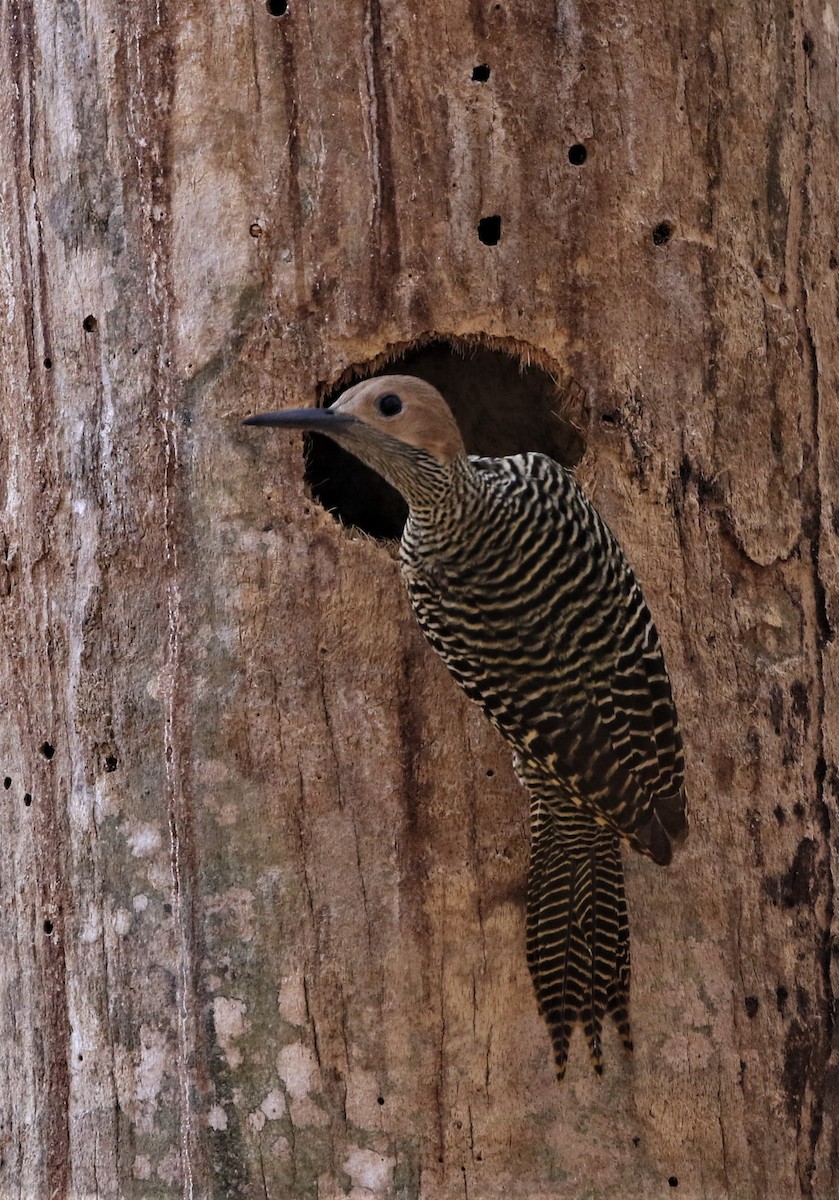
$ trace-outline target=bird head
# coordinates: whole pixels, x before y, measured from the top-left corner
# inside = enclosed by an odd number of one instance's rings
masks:
[[[430,384],[414,376],[389,375],[369,379],[347,389],[330,408],[292,409],[257,415],[246,419],[243,424],[298,429],[325,434],[380,474],[401,491],[410,504],[427,501],[435,489],[445,485],[451,466],[465,455],[463,440],[451,411],[440,393]]]

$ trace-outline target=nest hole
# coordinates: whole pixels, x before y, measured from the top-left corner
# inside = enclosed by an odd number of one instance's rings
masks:
[[[582,457],[586,445],[578,429],[560,413],[569,406],[566,395],[546,367],[522,359],[517,353],[494,347],[476,339],[435,339],[392,355],[384,362],[359,368],[322,397],[321,404],[328,406],[354,381],[378,375],[393,374],[414,375],[434,385],[450,404],[470,454],[492,457],[535,451],[545,453],[568,468],[575,467]],[[399,539],[407,516],[407,506],[401,495],[377,474],[331,440],[315,433],[304,435],[305,479],[313,497],[342,524],[384,541]]]

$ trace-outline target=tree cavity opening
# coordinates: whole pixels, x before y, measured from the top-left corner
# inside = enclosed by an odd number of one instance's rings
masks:
[[[469,454],[491,457],[534,451],[543,452],[570,469],[580,461],[585,449],[584,439],[567,414],[580,393],[579,385],[556,382],[559,368],[552,363],[538,364],[524,346],[507,347],[486,337],[431,338],[350,369],[334,388],[323,391],[319,403],[327,407],[353,382],[384,374],[412,374],[436,386],[452,408]],[[378,475],[324,435],[308,434],[304,436],[305,479],[312,495],[342,525],[359,530],[379,540],[399,539],[407,516],[407,506],[400,494]]]

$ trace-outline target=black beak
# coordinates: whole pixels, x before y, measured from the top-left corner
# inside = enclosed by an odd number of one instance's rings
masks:
[[[327,408],[310,408],[292,409],[255,415],[244,420],[242,424],[250,426],[266,426],[315,431],[327,434],[344,430],[357,422],[357,418],[351,414]]]

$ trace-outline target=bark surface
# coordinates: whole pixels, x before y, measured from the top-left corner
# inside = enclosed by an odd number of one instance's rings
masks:
[[[0,1197],[394,1198],[832,1198],[839,1188],[834,877],[837,856],[839,423],[839,10],[833,0],[677,6],[645,2],[294,0],[274,19],[263,4],[5,0],[0,5],[0,628]],[[670,870],[627,856],[636,1052],[630,1061],[610,1036],[603,1080],[593,1077],[579,1035],[560,1090],[524,961],[527,808],[504,746],[421,640],[390,549],[339,527],[306,493],[299,441],[241,429],[246,413],[312,401],[351,368],[427,334],[497,338],[557,370],[588,446],[578,474],[633,561],[661,633],[684,726],[693,829]],[[482,243],[477,223],[500,215],[500,241]]]

